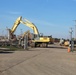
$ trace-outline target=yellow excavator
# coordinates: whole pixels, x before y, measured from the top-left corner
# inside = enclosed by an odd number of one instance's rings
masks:
[[[13,29],[9,29],[10,37],[12,39],[14,39],[14,34],[13,34],[20,23],[21,23],[29,27],[34,31],[33,36],[34,34],[34,38],[30,41],[33,41],[29,44],[33,47],[37,47],[38,46],[43,47],[47,47],[50,42],[53,42],[52,38],[50,38],[46,36],[47,37],[43,36],[40,36],[39,32],[37,28],[34,23],[31,22],[26,19],[24,19],[25,21],[22,20],[22,16],[21,16],[18,18],[17,19],[14,24],[12,28]]]

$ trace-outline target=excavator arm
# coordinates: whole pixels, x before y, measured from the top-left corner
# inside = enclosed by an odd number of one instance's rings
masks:
[[[34,32],[34,34],[39,35],[39,33],[37,27],[32,23],[26,19],[25,20],[24,18],[25,22],[21,20],[20,23],[21,23],[31,28]]]
[[[37,27],[32,23],[26,19],[25,20],[25,21],[22,20],[22,16],[20,17],[18,17],[13,26],[9,31],[10,31],[10,34],[13,34],[20,23],[21,23],[27,26],[33,30],[35,35],[38,35],[39,37],[39,33]]]
[[[9,30],[9,38],[12,39],[16,38],[16,35],[15,37],[14,33],[16,30],[19,24],[21,23],[32,29],[34,32],[34,36],[35,38],[39,37],[39,33],[37,27],[31,22],[26,19],[24,19],[25,21],[22,20],[22,16],[21,16],[17,18],[12,28],[10,29]]]
[[[16,29],[20,23],[20,22],[22,18],[23,17],[19,17],[19,19],[18,17],[14,24],[12,28],[11,30],[10,28],[10,32],[11,34],[15,32]]]

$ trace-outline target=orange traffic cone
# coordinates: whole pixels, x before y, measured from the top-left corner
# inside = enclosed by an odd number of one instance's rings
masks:
[[[69,46],[68,48],[68,52],[70,52],[71,51]]]

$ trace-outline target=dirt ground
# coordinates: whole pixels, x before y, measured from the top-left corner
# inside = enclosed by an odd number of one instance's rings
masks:
[[[52,46],[48,48],[29,48],[28,50],[14,51],[8,51],[0,52],[0,75],[76,75],[76,51],[68,53],[66,48],[56,47],[57,46]]]

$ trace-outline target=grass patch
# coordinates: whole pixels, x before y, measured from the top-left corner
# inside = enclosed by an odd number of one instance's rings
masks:
[[[13,51],[17,51],[21,49],[22,49],[24,48],[13,46],[0,46],[0,48],[6,48],[8,50]]]

